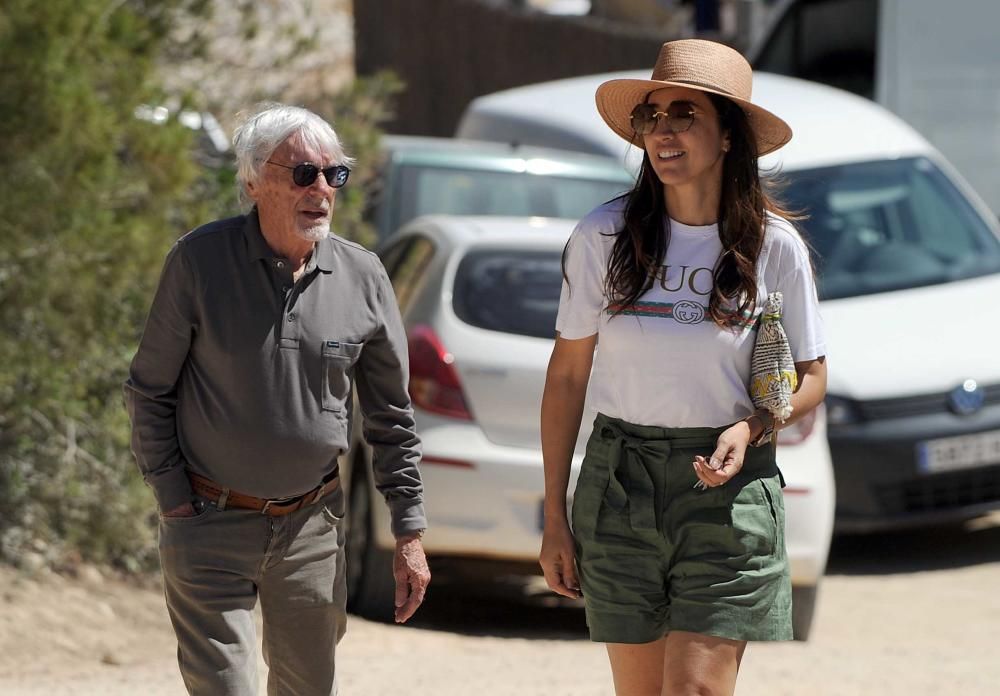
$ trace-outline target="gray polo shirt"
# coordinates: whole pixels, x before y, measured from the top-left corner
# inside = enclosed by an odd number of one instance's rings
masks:
[[[275,255],[264,240],[255,210],[248,215],[214,222],[186,234],[171,248],[123,394],[132,423],[132,448],[145,480],[152,488],[161,509],[172,509],[193,497],[185,468],[241,493],[269,499],[293,496],[310,490],[337,468],[337,458],[348,449],[352,415],[352,387],[356,385],[366,438],[373,450],[375,484],[387,499],[396,536],[426,527],[419,471],[420,447],[407,388],[408,374],[407,341],[390,283],[378,257],[360,246],[333,236],[318,242],[302,276],[295,283],[289,261]]]

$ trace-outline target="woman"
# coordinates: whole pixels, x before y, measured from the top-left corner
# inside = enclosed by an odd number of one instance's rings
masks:
[[[806,415],[823,400],[826,380],[825,351],[810,260],[804,243],[761,186],[756,159],[780,147],[792,137],[783,120],[750,102],[752,69],[737,52],[713,41],[685,40],[664,44],[651,80],[612,80],[597,88],[599,114],[617,134],[646,151],[634,190],[590,213],[573,232],[564,254],[565,278],[542,406],[542,440],[546,479],[544,537],[540,560],[550,588],[568,597],[584,597],[591,639],[607,643],[617,696],[673,694],[732,694],[747,641],[791,639],[790,577],[784,546],[784,512],[771,432]],[[755,410],[748,392],[755,327],[768,294],[777,291],[784,296],[783,320],[800,385],[791,400],[792,416],[778,424],[766,410]],[[566,490],[588,386],[598,414],[574,495],[571,532],[567,516]]]

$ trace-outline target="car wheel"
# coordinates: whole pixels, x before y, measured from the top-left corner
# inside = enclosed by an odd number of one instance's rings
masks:
[[[818,588],[815,584],[811,586],[794,586],[792,590],[792,614],[793,636],[796,641],[804,641],[808,640],[813,620],[815,606],[817,601]]]
[[[392,572],[392,553],[378,548],[375,544],[372,519],[373,514],[371,496],[364,456],[360,455],[352,470],[347,509],[345,548],[348,598],[347,607],[350,612],[369,619],[388,622],[393,620],[395,587]]]

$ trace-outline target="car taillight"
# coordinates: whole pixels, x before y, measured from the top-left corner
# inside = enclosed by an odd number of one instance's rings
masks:
[[[815,426],[818,410],[824,406],[820,405],[801,419],[790,425],[781,429],[778,435],[778,445],[795,445],[800,444],[810,436]]]
[[[430,326],[419,325],[411,329],[408,340],[410,369],[409,392],[414,405],[430,412],[458,419],[472,420],[461,386],[458,375],[453,365],[454,357],[445,348]]]

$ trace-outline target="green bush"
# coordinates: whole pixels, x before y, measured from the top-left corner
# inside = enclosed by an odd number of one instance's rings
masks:
[[[208,169],[197,164],[192,132],[173,119],[158,125],[134,117],[138,105],[166,103],[166,95],[157,87],[156,60],[167,47],[171,13],[206,11],[202,0],[46,0],[6,0],[0,8],[0,160],[4,177],[0,189],[0,349],[0,559],[17,563],[31,557],[53,563],[77,556],[134,570],[149,567],[155,556],[155,507],[128,450],[129,426],[121,401],[121,384],[138,340],[166,250],[180,234],[202,222],[236,213],[232,165]],[[375,126],[395,83],[383,78],[357,84],[348,93],[311,105],[339,127],[353,155],[370,162],[377,142]],[[362,175],[338,202],[338,231],[363,240],[369,233],[362,219]],[[347,134],[347,122],[371,109],[370,118],[352,124],[359,132]]]

